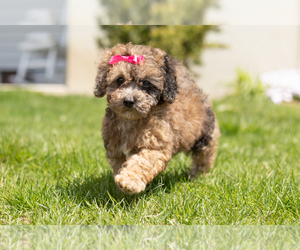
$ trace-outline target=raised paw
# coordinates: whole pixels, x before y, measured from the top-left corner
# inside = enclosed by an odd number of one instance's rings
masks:
[[[129,194],[134,194],[139,193],[145,190],[146,186],[144,182],[141,179],[135,178],[125,173],[119,173],[121,174],[117,174],[114,179],[115,181],[115,182],[120,189],[120,190]]]

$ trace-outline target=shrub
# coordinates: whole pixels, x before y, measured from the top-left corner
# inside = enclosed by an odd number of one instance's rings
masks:
[[[180,25],[203,24],[203,22],[206,10],[211,7],[217,7],[217,0],[147,0],[143,1],[139,0],[105,0],[100,3],[107,9],[108,19],[101,16],[99,19],[100,24],[112,24],[132,22],[134,24],[140,24],[155,25],[159,24],[172,25]]]
[[[205,43],[205,37],[210,32],[215,32],[219,30],[218,26],[210,25],[189,25],[192,24],[203,24],[205,13],[208,8],[217,7],[217,0],[148,0],[144,1],[138,0],[112,0],[106,1],[100,0],[102,4],[106,9],[108,20],[103,16],[99,17],[100,28],[104,31],[104,36],[98,39],[98,43],[100,47],[111,47],[118,43],[126,43],[131,42],[134,44],[144,44],[160,48],[169,54],[176,57],[184,62],[187,67],[190,61],[197,64],[201,63],[201,54],[204,48],[208,48],[222,47],[222,45],[214,43]],[[119,23],[126,24],[129,22],[135,25],[104,25],[107,24],[117,24]],[[186,25],[184,26],[174,26],[175,24]],[[172,24],[172,26],[165,25]]]
[[[234,91],[234,95],[235,94],[245,97],[254,97],[261,96],[265,92],[265,88],[261,82],[258,77],[253,77],[247,72],[241,69],[237,69],[237,77],[233,84]]]
[[[126,43],[131,42],[134,44],[144,44],[159,48],[165,51],[169,54],[176,57],[184,62],[188,67],[188,62],[192,61],[194,63],[198,64],[202,63],[200,59],[203,49],[207,48],[222,47],[220,44],[206,43],[205,40],[207,33],[218,31],[218,27],[209,25],[193,26],[195,25],[179,26],[169,26],[165,25],[161,26],[153,25],[155,26],[141,25],[115,25],[113,26],[100,26],[105,31],[106,35],[105,37],[99,38],[98,43],[100,47],[111,47],[118,43]]]

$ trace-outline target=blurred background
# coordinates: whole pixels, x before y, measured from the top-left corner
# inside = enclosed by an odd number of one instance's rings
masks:
[[[30,0],[22,1],[18,0],[6,1],[1,0],[0,21],[0,79],[2,83],[65,83],[66,77],[66,1],[55,0],[51,1],[42,1]]]
[[[116,44],[130,42],[151,45],[162,49],[184,61],[197,77],[197,83],[215,99],[225,95],[231,90],[227,83],[236,78],[237,69],[242,69],[252,75],[259,76],[268,84],[277,88],[287,85],[296,93],[299,88],[300,40],[300,7],[298,0],[243,0],[149,0],[145,1],[131,0],[87,0],[83,2],[78,0],[54,0],[50,1],[40,0],[0,0],[0,77],[1,87],[17,86],[55,93],[77,93],[92,94],[96,70],[97,55],[102,48]],[[278,82],[279,78],[285,80]]]

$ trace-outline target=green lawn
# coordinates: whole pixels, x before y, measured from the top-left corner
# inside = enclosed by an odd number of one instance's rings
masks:
[[[50,224],[54,225],[111,224],[126,224],[167,225],[189,224],[225,225],[300,224],[300,128],[300,105],[296,102],[292,104],[283,104],[278,106],[263,98],[247,98],[233,95],[213,103],[222,134],[218,155],[214,169],[208,177],[191,181],[187,180],[187,172],[192,161],[182,153],[172,159],[167,170],[156,178],[142,194],[131,196],[118,191],[112,177],[112,172],[105,158],[105,151],[100,131],[106,103],[104,99],[81,96],[48,96],[40,94],[18,91],[0,92],[0,224]]]

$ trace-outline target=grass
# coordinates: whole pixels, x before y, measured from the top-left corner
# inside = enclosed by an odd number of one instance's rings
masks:
[[[105,100],[82,96],[69,96],[59,97],[19,91],[0,92],[0,224],[5,225],[95,225],[119,225],[123,224],[136,225],[190,225],[194,224],[219,225],[300,225],[300,165],[299,156],[300,134],[300,105],[275,105],[265,98],[233,96],[214,102],[214,107],[222,133],[219,150],[214,169],[208,177],[190,181],[186,180],[191,160],[181,153],[172,159],[167,170],[160,175],[147,187],[146,191],[138,195],[126,195],[118,191],[111,176],[112,172],[105,158],[105,151],[101,137],[100,130],[106,104]]]
[[[148,249],[234,249],[299,249],[299,244],[300,231],[299,227],[293,226],[206,226],[201,225],[185,226],[171,226],[165,225],[163,226],[9,226],[4,226],[0,227],[0,249],[68,249],[72,250],[77,249]]]

